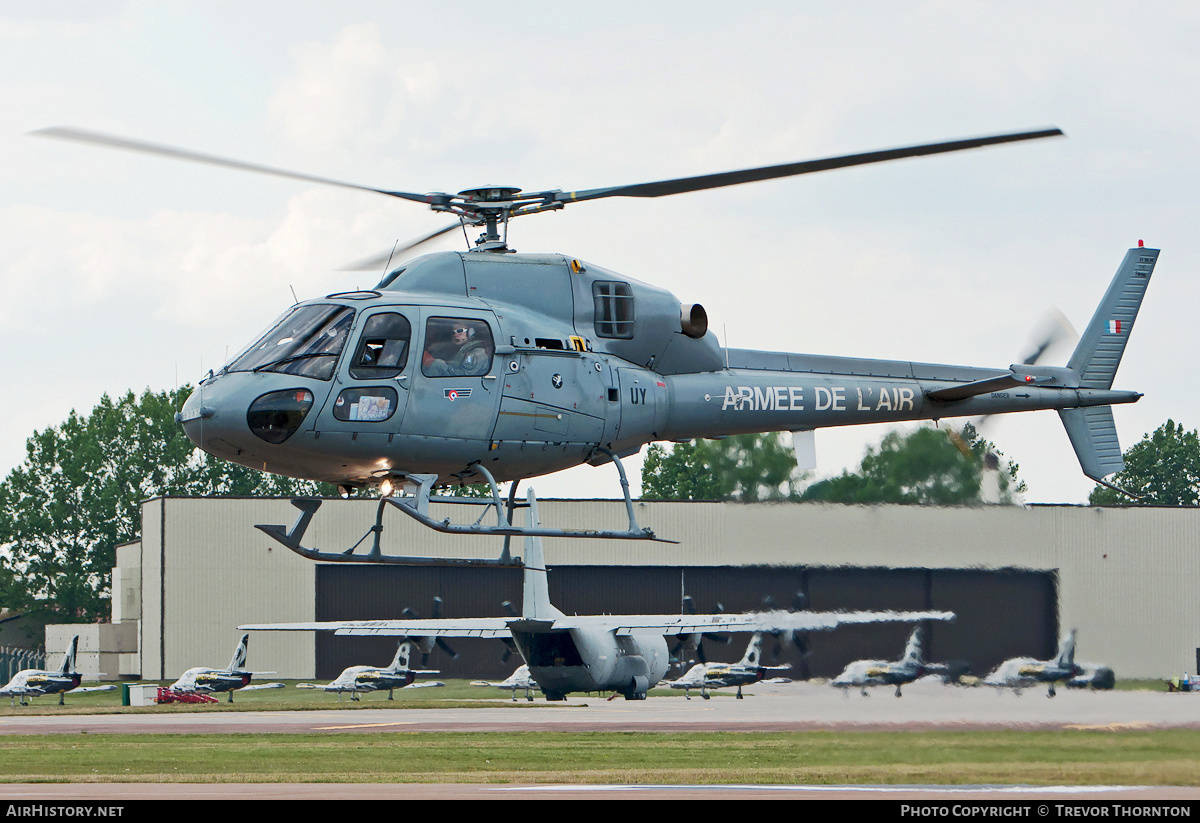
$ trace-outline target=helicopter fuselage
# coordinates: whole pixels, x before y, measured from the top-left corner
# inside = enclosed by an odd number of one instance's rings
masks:
[[[441,485],[483,481],[475,466],[483,466],[498,481],[526,478],[635,453],[649,442],[1033,410],[1100,406],[1137,400],[1137,393],[1081,387],[1072,370],[1030,366],[1014,378],[1013,370],[725,349],[708,329],[703,308],[682,303],[667,291],[564,256],[445,252],[418,257],[385,277],[375,289],[301,302],[216,374],[201,382],[178,416],[188,437],[205,451],[243,465],[277,474],[363,487],[412,474],[437,474]]]

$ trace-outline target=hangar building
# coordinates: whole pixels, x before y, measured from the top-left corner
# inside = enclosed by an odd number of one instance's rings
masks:
[[[679,545],[641,541],[546,539],[552,600],[566,613],[678,613],[683,595],[691,596],[699,612],[758,610],[767,595],[783,608],[801,591],[810,609],[936,609],[956,612],[955,622],[928,626],[927,659],[969,661],[971,673],[982,675],[1008,656],[1052,657],[1061,631],[1079,628],[1077,661],[1109,665],[1121,677],[1167,677],[1194,670],[1200,635],[1200,509],[1055,506],[944,508],[931,507],[663,502],[636,502],[637,522]],[[119,547],[113,578],[113,619],[126,641],[119,651],[119,674],[151,680],[173,679],[192,665],[225,666],[238,640],[238,624],[399,617],[406,607],[428,618],[435,596],[443,599],[445,617],[504,616],[504,600],[520,606],[520,570],[482,567],[411,567],[315,562],[299,557],[254,528],[256,524],[292,525],[298,513],[286,499],[158,498],[144,502],[142,541]],[[249,669],[274,671],[284,678],[327,678],[349,665],[383,665],[390,661],[396,642],[388,638],[336,638],[326,633],[257,633],[250,641]],[[803,675],[831,676],[853,658],[898,658],[909,630],[906,626],[861,626],[809,634],[804,651],[788,645],[779,654]],[[384,552],[418,556],[494,558],[500,553],[500,538],[435,534],[388,506],[384,516]],[[303,545],[332,553],[348,549],[375,524],[377,502],[370,500],[327,500],[315,517]],[[452,640],[457,659],[435,649],[428,663],[449,678],[507,675],[520,661],[501,662],[504,647],[498,640]],[[538,501],[543,524],[577,528],[622,528],[626,519],[622,501]],[[708,659],[737,660],[746,638],[735,636],[730,646],[705,642]],[[477,514],[434,503],[433,515],[469,523]]]

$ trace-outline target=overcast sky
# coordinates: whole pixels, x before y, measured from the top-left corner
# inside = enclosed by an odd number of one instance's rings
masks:
[[[1190,429],[1200,424],[1194,361],[1198,349],[1197,159],[1200,7],[1187,2],[853,2],[710,3],[146,2],[0,2],[0,297],[1,473],[21,463],[29,434],[92,408],[101,395],[194,382],[257,334],[292,301],[373,283],[335,268],[442,225],[446,218],[389,198],[24,136],[30,130],[61,124],[90,128],[384,188],[454,191],[487,183],[572,190],[691,175],[911,144],[1057,126],[1067,137],[647,201],[614,199],[517,221],[509,240],[520,251],[561,252],[655,284],[708,308],[712,329],[737,347],[1005,367],[1022,356],[1041,317],[1054,305],[1082,330],[1126,249],[1140,240],[1164,250],[1115,385],[1147,396],[1114,412],[1123,448],[1171,417]],[[1055,413],[994,417],[984,433],[1020,464],[1030,502],[1083,502],[1090,490]],[[886,427],[817,432],[820,475],[852,467]],[[542,496],[615,496],[614,470],[582,468],[533,483]]]

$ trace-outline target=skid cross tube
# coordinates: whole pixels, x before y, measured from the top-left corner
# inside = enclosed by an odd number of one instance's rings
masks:
[[[328,552],[304,546],[302,541],[313,517],[324,501],[316,498],[297,498],[290,501],[301,513],[290,529],[282,525],[258,525],[254,527],[292,551],[308,559],[330,562],[371,563],[418,566],[523,566],[522,560],[509,552],[511,537],[557,537],[636,540],[677,543],[657,537],[651,529],[639,527],[635,515],[626,474],[619,458],[607,449],[599,448],[615,465],[619,473],[628,520],[628,528],[624,530],[569,529],[517,526],[512,522],[515,509],[528,507],[528,503],[516,499],[517,480],[512,482],[506,500],[502,499],[495,479],[487,469],[477,463],[469,467],[487,480],[491,494],[490,499],[431,495],[438,475],[409,475],[404,482],[405,495],[401,497],[384,497],[379,500],[374,523],[354,545],[342,552]],[[435,531],[447,534],[471,534],[500,536],[505,538],[500,556],[495,559],[418,557],[383,554],[381,546],[384,509],[389,505]],[[483,506],[484,510],[473,524],[453,524],[448,517],[438,521],[429,514],[430,501]],[[496,525],[483,525],[488,509],[495,509]],[[370,549],[364,554],[354,553],[371,537]]]
[[[491,501],[450,497],[431,497],[430,492],[437,479],[436,475],[409,475],[405,485],[406,491],[411,489],[412,493],[400,498],[384,498],[385,501],[424,525],[441,533],[454,534],[473,534],[530,537],[556,537],[647,540],[670,543],[678,542],[656,537],[652,530],[639,527],[635,517],[626,474],[619,458],[601,446],[598,450],[610,457],[619,472],[629,524],[626,530],[534,528],[513,525],[512,510],[528,504],[515,502],[515,484],[510,490],[507,507],[501,500],[496,482],[488,470],[477,463],[470,467],[487,479],[492,495]],[[429,515],[429,505],[430,501],[470,503],[495,507],[497,518],[496,526],[482,526],[483,515],[473,524],[467,525],[452,524],[448,518],[438,520]]]

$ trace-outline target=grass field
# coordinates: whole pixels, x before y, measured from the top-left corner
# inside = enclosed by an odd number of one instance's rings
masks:
[[[948,732],[628,733],[624,732],[291,734],[285,735],[61,735],[0,737],[0,758],[5,764],[1,782],[401,782],[747,784],[981,784],[1200,785],[1200,730],[1168,730],[1152,732]]]
[[[1,782],[221,782],[620,783],[693,784],[1040,784],[1200,786],[1200,730],[1114,731],[735,732],[719,733],[559,732],[372,733],[145,735],[105,734],[0,735]],[[58,707],[56,697],[39,698],[32,707],[0,707],[0,719],[23,714],[169,713],[279,710],[481,706],[553,712],[571,705],[511,701],[508,694],[453,680],[447,687],[401,691],[391,703],[383,692],[354,703],[320,692],[290,688],[238,694],[232,703],[121,708],[119,692],[68,696],[66,707]],[[1120,686],[1165,689],[1160,681]],[[659,689],[654,695],[681,697],[680,693]]]

